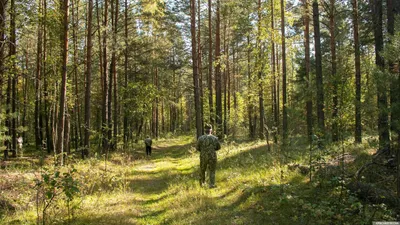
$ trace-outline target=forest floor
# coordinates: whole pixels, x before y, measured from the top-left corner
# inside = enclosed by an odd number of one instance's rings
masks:
[[[64,171],[71,171],[72,165],[77,171],[73,176],[79,183],[79,192],[73,195],[74,199],[68,203],[62,195],[58,194],[45,210],[45,224],[369,224],[373,221],[393,221],[395,214],[390,208],[383,204],[373,204],[359,200],[345,188],[346,179],[341,178],[353,173],[368,160],[374,150],[369,143],[358,145],[347,143],[329,148],[329,155],[324,151],[313,150],[312,163],[325,159],[324,169],[312,170],[312,182],[308,173],[289,165],[306,164],[309,160],[309,149],[302,139],[293,139],[285,150],[272,145],[269,151],[264,141],[249,141],[224,143],[222,149],[218,153],[218,163],[216,177],[217,188],[200,187],[198,180],[199,155],[194,148],[193,137],[181,137],[155,141],[152,156],[146,159],[143,149],[138,145],[124,152],[112,153],[108,162],[95,157],[85,161],[77,160],[66,167]],[[23,160],[11,162],[1,170],[0,183],[0,224],[35,224],[39,214],[39,223],[43,222],[43,203],[46,199],[45,191],[35,186],[35,179],[43,179],[40,174],[53,173],[50,166],[48,170],[35,166],[35,161]],[[344,153],[345,171],[339,169],[337,156]]]

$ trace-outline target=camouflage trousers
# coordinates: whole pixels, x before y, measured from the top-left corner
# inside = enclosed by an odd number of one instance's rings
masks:
[[[200,154],[200,185],[203,185],[205,182],[205,174],[208,167],[209,170],[209,177],[210,187],[215,186],[215,174],[217,162],[217,157],[215,152],[211,153],[213,154]]]

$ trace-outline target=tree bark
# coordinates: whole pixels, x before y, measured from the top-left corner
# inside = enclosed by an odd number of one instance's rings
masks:
[[[282,120],[283,126],[283,140],[285,144],[288,134],[288,118],[286,105],[287,103],[287,79],[286,58],[286,45],[285,40],[286,42],[285,29],[285,1],[281,0],[281,28],[282,48],[282,93],[283,109],[282,114],[283,112],[283,122]]]
[[[324,136],[325,132],[325,127],[324,104],[324,95],[322,67],[321,43],[320,36],[319,12],[318,0],[314,0],[313,3],[313,14],[314,36],[315,48],[316,70],[316,76],[317,98],[316,97],[317,104],[317,112],[318,126],[320,134],[320,135]]]
[[[90,152],[90,129],[91,99],[91,90],[92,62],[92,30],[93,4],[93,0],[88,0],[87,31],[87,41],[86,60],[87,64],[86,69],[86,78],[85,101],[85,130],[84,145],[84,149],[82,153],[82,158],[88,157]]]
[[[262,8],[261,4],[261,0],[258,0],[258,12],[257,10],[258,18],[258,28],[257,39],[258,57],[258,64],[260,65],[257,65],[258,71],[258,84],[259,82],[258,88],[259,94],[258,92],[259,102],[259,115],[260,119],[259,124],[260,124],[259,129],[259,137],[260,139],[264,139],[264,104],[263,91],[264,93],[263,86],[263,78],[262,73],[263,65],[262,67],[263,62],[262,57],[261,34],[261,21],[262,19],[261,14]]]
[[[361,74],[360,51],[359,36],[358,5],[358,0],[352,0],[353,10],[353,32],[354,38],[355,60],[355,79],[356,93],[355,116],[355,143],[361,143],[362,141],[362,135],[361,112]]]
[[[46,129],[46,143],[47,153],[49,154],[54,150],[54,146],[53,137],[54,134],[50,128],[52,126],[51,119],[51,109],[49,101],[48,86],[48,80],[46,74],[44,74],[44,82],[43,86],[44,100],[44,117]],[[46,72],[47,66],[46,68],[47,50],[47,31],[45,24],[47,24],[47,1],[44,1],[44,24],[43,35],[44,39],[43,48],[43,71]]]
[[[202,134],[201,119],[200,98],[199,82],[198,71],[198,66],[197,57],[198,55],[196,51],[196,5],[195,0],[190,0],[191,25],[191,34],[192,60],[193,70],[194,92],[195,103],[196,129],[196,135],[198,139]]]
[[[250,93],[248,93],[248,100],[247,104],[248,108],[248,112],[249,130],[249,134],[250,138],[254,138],[255,137],[254,128],[255,125],[253,123],[253,109],[251,101],[252,99]],[[251,54],[250,45],[250,35],[247,35],[247,49],[248,47],[247,54],[247,67],[248,85],[248,92],[250,92],[251,88],[252,78],[250,68],[250,52]]]
[[[68,52],[68,18],[69,0],[62,0],[61,8],[62,22],[62,29],[61,42],[62,48],[61,55],[62,63],[61,74],[60,97],[59,112],[57,129],[57,133],[56,152],[58,154],[56,164],[63,165],[64,161],[63,154],[64,154],[63,147],[64,134],[65,118],[66,94],[67,90],[66,86],[67,80],[67,74]]]
[[[309,0],[303,0],[304,8],[305,8],[304,23],[305,28],[304,32],[305,40],[305,70],[306,68],[305,74],[307,85],[307,89],[310,90],[311,88],[310,67],[310,38],[309,27],[310,21]],[[313,126],[312,115],[312,109],[313,107],[311,94],[308,91],[307,98],[306,106],[307,118],[307,134],[309,143],[312,143]]]
[[[216,130],[217,136],[221,139],[223,138],[222,121],[222,87],[221,74],[220,43],[220,0],[217,0],[216,5],[217,3],[216,14],[216,31],[215,52],[215,60],[217,61],[215,69],[215,76],[216,96]]]
[[[16,17],[15,0],[11,0],[10,13],[10,43],[9,47],[11,62],[10,74],[11,76],[11,90],[12,94],[11,101],[11,110],[12,114],[10,130],[12,147],[12,157],[16,157],[16,116],[15,118],[16,110],[16,88],[18,76],[17,73],[16,62],[17,58],[16,51]]]
[[[271,28],[272,32],[271,33],[272,37],[271,44],[271,48],[272,68],[272,94],[271,92],[272,100],[272,106],[274,118],[274,127],[278,127],[278,107],[276,89],[276,67],[277,61],[275,47],[275,31],[274,33],[275,28],[274,7],[274,3],[275,2],[271,1]],[[277,142],[276,135],[275,133],[274,135],[274,140],[275,144]]]
[[[113,74],[114,94],[114,116],[113,145],[113,150],[117,149],[117,145],[118,141],[117,139],[118,135],[118,115],[119,117],[118,108],[118,84],[117,82],[118,80],[116,68],[117,61],[116,56],[117,46],[117,27],[118,23],[119,7],[119,0],[115,0],[114,22],[113,31],[114,29],[113,36],[113,53],[112,57],[113,61],[112,66],[113,64]]]
[[[339,139],[338,116],[338,79],[337,74],[336,51],[336,35],[335,28],[336,30],[335,19],[335,0],[330,0],[329,24],[330,39],[331,61],[331,74],[333,81],[333,106],[332,121],[332,141],[336,143]]]
[[[388,108],[388,104],[386,90],[386,82],[378,79],[377,90],[377,102],[379,114],[378,117],[379,146],[379,150],[386,151],[390,154],[390,140],[389,133],[388,114],[387,110]],[[373,11],[374,32],[375,48],[375,55],[376,59],[375,63],[378,69],[383,72],[384,71],[385,63],[383,57],[381,56],[381,52],[383,49],[383,30],[382,23],[382,0],[374,0]]]
[[[209,101],[210,118],[210,122],[213,126],[214,124],[214,114],[213,109],[214,105],[213,100],[213,86],[212,69],[213,65],[212,54],[212,20],[211,22],[212,16],[212,9],[211,0],[208,0],[208,29],[209,35],[208,40],[209,46],[209,52],[208,61],[209,59],[208,66],[208,81]]]
[[[5,34],[6,20],[5,15],[6,17],[6,8],[7,0],[0,0],[0,43],[4,43],[5,39]],[[5,48],[3,47],[6,45],[1,44],[0,47],[0,94],[3,90],[4,72],[4,52]],[[0,103],[2,103],[3,99],[3,95],[1,94],[0,97]],[[3,111],[1,106],[0,109],[0,113]]]
[[[35,105],[34,120],[35,126],[35,139],[36,147],[37,149],[41,149],[42,145],[42,129],[40,125],[40,119],[41,115],[40,110],[41,100],[40,96],[41,96],[41,88],[42,56],[42,23],[43,23],[41,18],[40,16],[38,20],[37,33],[38,37],[37,44],[36,65],[36,69],[35,90]],[[43,10],[42,5],[42,1],[39,1],[38,11],[41,15]]]
[[[125,9],[124,14],[125,12],[124,29],[125,33],[124,34],[125,50],[124,48],[124,73],[125,77],[124,84],[125,92],[127,91],[128,85],[128,9],[129,5],[128,4],[128,0],[125,0]],[[127,143],[129,134],[128,125],[128,107],[126,103],[124,106],[124,120],[123,124],[124,136],[124,144],[126,147]]]
[[[396,72],[394,64],[390,66],[391,73],[397,73],[397,78],[394,78],[391,83],[391,89],[390,96],[392,112],[391,111],[392,129],[397,135],[397,149],[396,153],[397,163],[397,173],[398,177],[397,182],[397,197],[400,198],[400,178],[399,180],[400,174],[400,75],[399,77],[400,72],[398,68]],[[395,33],[394,21],[394,17],[399,17],[400,13],[400,2],[398,1],[388,0],[387,4],[388,10],[388,31],[390,35]],[[396,32],[400,32],[397,29]],[[399,64],[399,62],[396,63]]]
[[[107,30],[106,28],[108,24],[108,1],[110,0],[104,0],[104,6],[103,27],[103,44],[102,48],[103,48],[102,52],[103,56],[102,65],[103,63],[103,70],[102,68],[103,74],[102,78],[103,83],[103,87],[102,112],[102,123],[103,145],[103,153],[107,152],[109,147],[108,130],[108,119],[109,121],[108,112],[108,87],[107,66]]]
[[[73,42],[73,64],[74,70],[73,68],[75,90],[74,105],[74,111],[76,122],[76,126],[75,124],[76,130],[76,150],[81,144],[82,139],[81,118],[81,111],[80,106],[81,108],[79,92],[78,77],[78,39],[77,34],[78,30],[79,12],[79,0],[73,0],[71,6],[72,7],[71,14],[71,18],[73,26],[72,32]]]
[[[203,101],[204,97],[203,88],[203,81],[202,62],[202,57],[201,38],[201,1],[199,0],[197,2],[197,16],[198,24],[197,39],[197,43],[198,63],[198,69],[200,98],[200,102],[201,114],[200,112],[201,118],[201,133],[204,133],[204,123],[203,125],[204,119],[204,112]]]

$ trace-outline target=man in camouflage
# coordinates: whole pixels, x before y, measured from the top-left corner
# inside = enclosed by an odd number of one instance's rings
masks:
[[[215,184],[215,173],[216,169],[217,159],[216,151],[221,148],[218,138],[211,134],[212,132],[212,126],[207,124],[205,127],[205,133],[207,134],[200,136],[197,142],[196,150],[200,152],[200,185],[204,185],[205,181],[205,173],[208,166],[209,170],[210,182],[209,187],[212,188],[216,187]]]
[[[152,147],[152,141],[150,137],[148,135],[144,141],[146,148],[146,156],[151,156],[151,152],[152,150],[151,145]]]

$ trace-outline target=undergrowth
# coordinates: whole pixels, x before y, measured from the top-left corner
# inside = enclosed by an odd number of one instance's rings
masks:
[[[394,210],[383,204],[374,204],[360,200],[346,188],[346,184],[351,181],[351,177],[361,165],[369,160],[374,148],[368,141],[359,146],[347,142],[337,145],[324,146],[325,149],[311,148],[313,168],[308,173],[289,166],[293,164],[308,165],[310,149],[302,138],[293,138],[285,148],[273,145],[269,152],[264,141],[256,141],[226,142],[218,153],[218,163],[216,176],[217,188],[211,189],[200,187],[198,180],[199,154],[195,151],[192,137],[175,138],[155,141],[155,147],[151,158],[146,158],[141,145],[133,145],[122,151],[112,153],[107,161],[100,155],[84,161],[71,158],[70,165],[74,167],[72,175],[76,185],[68,204],[65,197],[61,195],[56,196],[49,206],[44,222],[55,224],[369,224],[373,221],[386,221],[395,220]],[[43,200],[38,198],[35,181],[43,179],[44,170],[36,165],[21,168],[9,166],[2,170],[0,182],[2,199],[16,208],[6,210],[4,206],[0,213],[0,224],[34,224],[38,222],[37,201]],[[344,152],[349,160],[341,160]],[[61,169],[61,173],[65,172],[66,168]],[[57,169],[48,169],[53,172]]]

